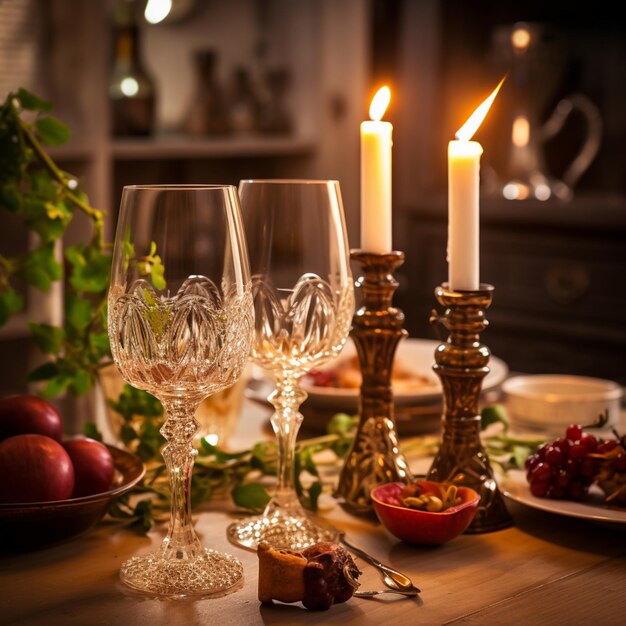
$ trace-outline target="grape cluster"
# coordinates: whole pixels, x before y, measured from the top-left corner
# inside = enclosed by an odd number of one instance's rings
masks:
[[[598,441],[593,435],[584,433],[582,426],[572,424],[566,430],[565,436],[545,444],[538,448],[536,452],[528,457],[526,461],[527,478],[532,494],[538,497],[544,497],[559,499],[581,500],[588,492],[589,486],[593,483],[598,469],[597,460],[594,453],[604,452],[603,447],[612,442]]]

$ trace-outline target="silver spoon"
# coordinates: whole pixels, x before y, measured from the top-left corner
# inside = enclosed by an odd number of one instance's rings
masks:
[[[376,568],[379,572],[385,585],[391,589],[399,592],[420,593],[420,589],[416,587],[408,576],[386,564],[382,563],[372,556],[348,542],[345,538],[343,532],[340,536],[340,541],[352,552]]]
[[[401,595],[405,597],[417,597],[419,594],[419,590],[409,591],[401,591],[389,588],[382,590],[356,591],[353,592],[353,596],[356,597],[366,598],[376,596],[382,594],[396,594]]]

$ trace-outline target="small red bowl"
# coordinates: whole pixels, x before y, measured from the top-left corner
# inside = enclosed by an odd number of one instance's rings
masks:
[[[458,496],[462,499],[462,503],[437,513],[413,509],[403,506],[399,495],[406,484],[396,482],[379,485],[372,490],[371,495],[375,511],[380,521],[389,532],[398,538],[410,543],[432,545],[442,544],[454,538],[465,531],[471,522],[478,508],[480,497],[475,490],[465,487],[458,487]],[[441,483],[429,481],[415,481],[428,493],[439,496]]]

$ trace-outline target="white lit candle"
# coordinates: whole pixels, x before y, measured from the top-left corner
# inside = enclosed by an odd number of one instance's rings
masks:
[[[480,284],[479,271],[479,183],[480,157],[483,151],[481,144],[470,140],[484,119],[504,80],[503,78],[494,91],[474,112],[463,126],[457,131],[455,140],[448,142],[448,207],[449,213],[448,236],[448,282],[450,290],[477,290]]]
[[[390,100],[390,91],[388,87],[382,87],[373,98],[370,108],[370,121],[363,121],[360,128],[361,148],[361,250],[374,253],[387,253],[392,251],[391,188],[391,170],[392,124],[381,120]]]

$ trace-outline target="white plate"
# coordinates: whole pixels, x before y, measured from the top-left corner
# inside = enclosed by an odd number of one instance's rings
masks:
[[[441,397],[441,384],[436,374],[432,371],[435,349],[441,342],[435,340],[417,339],[408,338],[402,341],[397,348],[396,358],[402,366],[418,375],[425,376],[431,384],[404,389],[400,388],[394,388],[394,398],[397,405],[406,405],[432,403],[438,401]],[[309,396],[309,401],[319,406],[333,406],[339,409],[354,409],[357,405],[360,388],[340,388],[316,386],[307,381],[305,376],[302,380],[301,386]],[[490,371],[483,381],[483,390],[492,389],[504,381],[508,374],[508,366],[499,358],[492,356],[489,363]],[[345,359],[350,359],[356,351],[353,341],[349,340],[338,358],[334,361],[320,368],[322,370],[332,368]]]
[[[600,489],[595,485],[591,487],[588,498],[583,502],[578,502],[563,500],[554,500],[546,498],[539,498],[532,495],[525,477],[525,472],[520,470],[509,470],[502,485],[503,492],[505,496],[521,504],[545,511],[553,513],[595,521],[626,524],[626,510],[619,510],[608,508],[604,503],[603,495]]]

